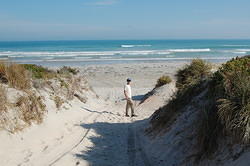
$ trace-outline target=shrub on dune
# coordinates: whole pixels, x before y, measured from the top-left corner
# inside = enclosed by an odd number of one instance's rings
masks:
[[[156,88],[160,87],[166,84],[168,84],[172,82],[172,79],[168,76],[164,76],[166,75],[162,76],[158,79],[156,84],[155,87]]]
[[[38,98],[35,94],[31,93],[27,95],[29,96],[23,96],[19,97],[18,102],[17,100],[16,105],[19,109],[19,111],[21,115],[21,119],[29,125],[33,122],[40,123],[42,122],[44,115],[46,111],[44,103],[42,102],[42,98],[39,96]]]
[[[195,59],[193,60],[192,60],[191,64],[187,65],[182,69],[179,70],[176,75],[177,79],[176,85],[178,89],[184,89],[197,84],[201,81],[207,79],[211,74],[212,65],[203,60],[199,59]]]
[[[197,142],[198,152],[195,156],[199,159],[204,156],[211,156],[217,149],[218,145],[218,140],[224,138],[225,134],[229,136],[240,143],[250,143],[250,56],[233,59],[224,64],[213,74],[211,72],[211,65],[201,60],[193,60],[191,64],[186,66],[177,72],[177,81],[176,85],[178,89],[174,97],[164,106],[156,111],[151,118],[151,128],[147,131],[152,132],[166,130],[175,120],[180,113],[186,110],[188,105],[194,101],[196,104],[195,109],[200,110],[200,122],[197,126]],[[198,98],[195,96],[201,96]]]
[[[217,84],[217,88],[216,91],[219,92],[216,97],[218,98],[217,102],[218,108],[218,114],[223,125],[226,131],[233,134],[237,138],[244,142],[250,142],[250,57],[246,57],[244,58],[238,58],[234,59],[223,65],[220,69],[216,74],[214,78]]]
[[[211,65],[208,63],[204,61],[199,59],[196,59],[191,62],[191,64],[187,65],[182,69],[177,72],[176,77],[177,75],[177,80],[176,85],[178,89],[176,93],[168,103],[164,106],[159,109],[154,113],[150,122],[151,122],[151,129],[148,130],[150,131],[160,131],[169,126],[173,123],[177,116],[181,113],[182,109],[183,108],[197,95],[206,88],[204,79],[207,78],[211,76]]]
[[[27,89],[31,87],[31,83],[30,76],[27,70],[22,66],[18,64],[6,64],[5,67],[5,76],[8,81],[8,83],[11,87],[19,89]]]
[[[55,72],[44,67],[32,64],[23,64],[22,66],[27,70],[31,72],[32,73],[32,77],[36,79],[50,79],[56,77],[56,73]]]
[[[61,69],[57,70],[57,73],[62,74],[70,74],[70,73],[74,75],[77,75],[75,74],[80,73],[78,72],[80,71],[75,68],[70,67],[66,66],[63,66]]]
[[[218,140],[222,134],[222,133],[226,133],[230,135],[235,139],[242,143],[250,143],[250,57],[244,57],[240,58],[233,59],[222,65],[216,73],[214,73],[213,77],[209,84],[208,99],[207,97],[208,102],[207,107],[202,115],[201,122],[198,132],[198,145],[200,148],[200,155],[209,155],[213,153],[216,149]]]

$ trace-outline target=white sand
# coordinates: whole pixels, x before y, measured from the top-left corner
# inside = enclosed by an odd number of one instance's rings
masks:
[[[182,63],[169,63],[145,64],[129,64],[109,65],[89,66],[81,69],[81,74],[87,77],[94,90],[101,98],[96,98],[92,92],[88,92],[89,101],[85,104],[76,99],[71,102],[72,107],[67,105],[68,109],[63,109],[57,112],[55,107],[51,101],[47,100],[48,113],[44,123],[30,127],[19,133],[13,135],[2,131],[0,133],[0,153],[1,165],[6,166],[24,165],[31,166],[48,166],[46,165],[61,166],[79,165],[86,166],[133,166],[137,165],[141,166],[168,165],[181,165],[177,156],[186,158],[184,153],[189,150],[190,146],[188,141],[185,143],[179,143],[179,137],[185,136],[188,130],[176,138],[175,137],[176,132],[182,131],[189,127],[187,117],[191,116],[192,112],[188,112],[181,117],[186,123],[179,121],[180,125],[175,126],[176,130],[174,130],[160,138],[155,139],[151,139],[145,136],[144,130],[148,125],[148,119],[154,111],[164,104],[167,99],[169,99],[175,90],[174,83],[161,87],[155,94],[146,100],[143,104],[139,105],[138,104],[142,96],[154,87],[157,79],[162,75],[167,74],[173,77],[176,70],[185,64]],[[132,89],[136,107],[136,113],[138,117],[132,118],[124,116],[125,106],[125,102],[123,99],[123,86],[127,77],[132,78]],[[248,158],[245,155],[241,157]]]

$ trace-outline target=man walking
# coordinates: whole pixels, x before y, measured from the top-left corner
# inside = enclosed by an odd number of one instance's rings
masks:
[[[124,94],[127,101],[126,108],[126,114],[127,118],[129,116],[128,113],[129,107],[131,110],[131,115],[132,117],[137,115],[134,114],[134,107],[132,99],[132,93],[130,83],[131,85],[131,80],[129,77],[127,80],[127,83],[124,87]]]

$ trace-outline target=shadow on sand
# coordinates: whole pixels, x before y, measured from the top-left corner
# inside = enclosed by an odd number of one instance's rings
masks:
[[[89,129],[95,132],[98,135],[86,137],[91,141],[93,145],[85,150],[84,150],[74,156],[78,157],[81,164],[81,160],[85,160],[92,166],[127,166],[134,165],[136,161],[135,162],[135,157],[136,149],[134,141],[135,141],[134,135],[131,135],[131,126],[136,124],[141,123],[146,120],[141,120],[143,121],[139,121],[132,123],[108,123],[100,122],[89,124],[80,124],[85,129]]]
[[[136,95],[138,96],[133,96],[132,99],[136,101],[140,101],[144,99],[143,98],[146,96],[144,95]]]

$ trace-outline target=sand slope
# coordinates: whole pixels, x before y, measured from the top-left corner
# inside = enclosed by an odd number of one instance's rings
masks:
[[[143,95],[153,88],[156,80],[160,75],[167,74],[173,76],[177,68],[183,66],[183,64],[164,63],[166,64],[113,65],[97,66],[90,66],[81,69],[82,74],[86,76],[92,86],[95,92],[89,91],[87,95],[88,99],[87,103],[83,103],[76,99],[72,100],[67,107],[68,109],[63,108],[57,112],[55,107],[51,102],[47,101],[47,105],[49,110],[45,121],[40,125],[34,125],[17,134],[12,134],[5,132],[0,132],[0,153],[1,165],[6,166],[14,166],[18,165],[27,166],[68,166],[73,165],[90,166],[146,166],[193,165],[193,161],[189,161],[189,155],[191,154],[194,142],[194,127],[198,114],[192,107],[187,107],[187,111],[177,118],[176,122],[172,125],[170,130],[155,138],[145,135],[145,131],[149,126],[149,119],[155,110],[164,105],[167,100],[170,99],[175,90],[174,82],[164,86],[156,90],[153,95],[146,99],[143,103],[139,105]],[[240,147],[234,147],[232,152],[237,157],[239,153],[238,158],[227,158],[229,153],[226,148],[222,147],[217,157],[210,160],[204,160],[198,165],[248,165],[249,157],[250,153],[247,150],[242,152]],[[132,87],[136,110],[137,117],[132,118],[124,116],[125,106],[125,101],[123,95],[123,86],[127,76],[132,77],[133,81]],[[101,97],[96,97],[96,94]]]

